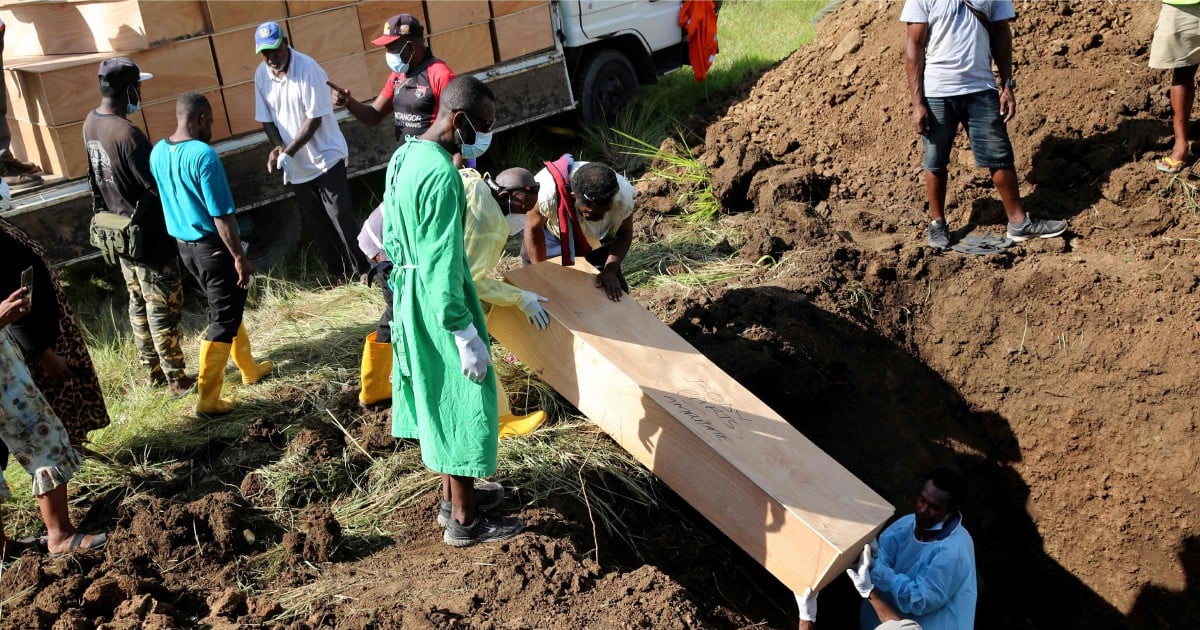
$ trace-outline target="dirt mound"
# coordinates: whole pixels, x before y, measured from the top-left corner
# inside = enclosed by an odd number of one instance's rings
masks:
[[[1026,207],[1034,215],[1071,220],[1069,238],[1021,244],[1004,256],[937,255],[924,247],[925,193],[920,177],[921,145],[912,128],[904,69],[905,26],[897,21],[900,4],[850,1],[819,25],[819,38],[766,74],[708,130],[701,155],[712,170],[714,191],[735,217],[748,243],[739,254],[753,261],[769,255],[781,265],[703,296],[672,301],[676,329],[899,507],[910,512],[915,477],[934,464],[956,462],[975,482],[965,521],[975,538],[981,573],[980,627],[1183,627],[1196,619],[1198,497],[1192,482],[1200,465],[1197,424],[1200,256],[1196,207],[1180,191],[1183,182],[1154,172],[1152,158],[1170,136],[1166,75],[1145,66],[1159,5],[1150,3],[1020,3],[1014,29],[1018,116],[1010,126]],[[952,158],[948,215],[952,229],[1000,232],[1005,217],[986,171],[976,168],[962,133]]]

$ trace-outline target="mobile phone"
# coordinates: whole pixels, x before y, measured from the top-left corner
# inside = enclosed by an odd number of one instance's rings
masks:
[[[32,302],[33,282],[33,274],[34,270],[31,265],[21,272],[21,280],[20,278],[21,287],[27,289],[25,300],[30,303]]]

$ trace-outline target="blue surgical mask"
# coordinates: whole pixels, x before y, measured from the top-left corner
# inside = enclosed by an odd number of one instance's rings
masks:
[[[514,235],[524,230],[526,220],[526,216],[523,214],[508,213],[505,218],[509,228],[509,236]]]
[[[392,71],[401,74],[405,74],[409,68],[410,64],[402,60],[401,55],[397,53],[386,52],[385,57],[387,65]]]
[[[406,74],[410,66],[412,58],[412,52],[409,53],[409,58],[407,61],[403,59],[404,52],[411,49],[411,41],[405,43],[403,47],[396,53],[385,51],[385,58],[387,66],[393,71],[400,74]]]
[[[141,102],[140,99],[140,95],[131,85],[127,90],[127,103],[126,114],[131,115],[139,111]],[[136,97],[137,103],[129,102],[134,100]]]
[[[461,130],[456,130],[455,134],[460,142],[461,154],[464,159],[475,159],[480,157],[486,152],[490,145],[492,138],[492,133],[478,132],[475,128],[469,117],[466,117],[467,123],[475,133],[475,142],[469,144],[462,141]]]

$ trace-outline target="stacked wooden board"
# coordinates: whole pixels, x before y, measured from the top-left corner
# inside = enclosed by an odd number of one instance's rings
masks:
[[[8,114],[15,153],[56,175],[72,179],[86,175],[86,159],[81,140],[82,121],[99,100],[96,69],[102,59],[126,55],[156,77],[143,85],[143,109],[129,118],[156,141],[174,131],[174,101],[187,90],[204,93],[215,107],[214,140],[259,130],[262,126],[254,120],[253,74],[262,58],[254,53],[254,27],[271,19],[283,25],[294,48],[320,62],[333,82],[351,91],[359,100],[373,100],[389,74],[382,49],[372,44],[389,16],[411,12],[425,23],[431,49],[458,73],[472,72],[554,46],[549,0],[447,0],[359,1],[261,0],[130,0],[52,1],[0,2],[0,17],[7,26],[4,54],[4,79],[9,103]]]
[[[550,261],[508,272],[505,276],[514,285],[549,298],[544,306],[551,317],[549,328],[537,331],[517,308],[493,308],[488,317],[488,332],[704,516],[794,592],[824,587],[855,561],[863,545],[871,541],[894,512],[890,504],[797,431],[791,425],[628,296],[614,303],[595,287],[595,275]]]

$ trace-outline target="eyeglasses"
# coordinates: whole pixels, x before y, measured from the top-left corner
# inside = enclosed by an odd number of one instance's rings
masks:
[[[495,120],[486,121],[466,109],[454,109],[451,113],[465,113],[472,126],[477,132],[486,133],[491,131],[495,124]],[[473,121],[478,121],[483,124],[477,124]]]

